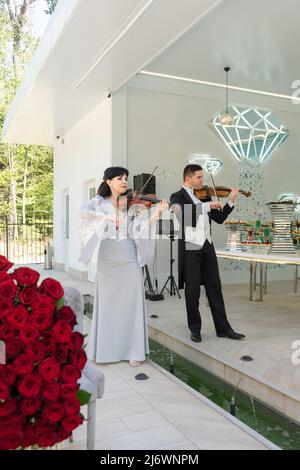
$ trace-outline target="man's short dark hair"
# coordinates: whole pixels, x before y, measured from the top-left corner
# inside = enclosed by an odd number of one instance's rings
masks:
[[[187,177],[191,177],[193,176],[195,172],[203,170],[202,169],[202,167],[200,165],[196,164],[189,164],[184,168],[183,175],[183,180],[187,179],[185,178]]]

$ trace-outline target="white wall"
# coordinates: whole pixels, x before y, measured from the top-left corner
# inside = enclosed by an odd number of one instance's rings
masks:
[[[238,164],[228,151],[207,126],[209,119],[224,107],[224,92],[220,93],[219,90],[175,84],[167,80],[151,80],[138,77],[129,84],[127,102],[127,131],[128,167],[132,176],[144,172],[150,173],[155,165],[159,166],[158,174],[162,169],[172,169],[177,175],[167,180],[157,178],[157,193],[160,198],[169,197],[171,193],[179,189],[182,183],[182,169],[187,163],[188,156],[194,153],[202,153],[221,158],[224,166],[215,179],[216,184],[230,186],[238,185]],[[299,107],[290,105],[285,102],[259,96],[236,93],[230,102],[272,108],[290,130],[290,136],[264,167],[266,201],[272,200],[282,192],[288,191],[300,194],[299,176],[300,172],[300,160],[298,156],[300,145],[300,122]],[[159,242],[158,263],[161,281],[168,273],[168,242]],[[241,272],[222,272],[222,279],[224,283],[248,281],[249,273],[246,269]],[[226,239],[226,227],[213,224],[213,237],[216,247],[224,247]],[[292,267],[276,270],[272,269],[269,275],[270,279],[291,278],[293,273]]]
[[[157,178],[157,193],[160,198],[165,197],[169,198],[171,193],[179,189],[182,183],[182,171],[191,153],[208,153],[223,160],[223,168],[215,178],[218,185],[235,186],[238,181],[238,165],[222,143],[218,140],[208,127],[207,122],[213,114],[224,108],[223,91],[201,87],[174,84],[174,81],[143,79],[139,77],[132,80],[128,88],[124,88],[100,105],[67,133],[64,137],[64,144],[60,141],[56,143],[54,171],[55,175],[55,216],[55,262],[63,265],[67,265],[64,237],[64,216],[63,193],[68,188],[70,193],[70,220],[69,267],[83,272],[86,268],[78,263],[79,241],[78,210],[87,197],[87,184],[94,179],[97,186],[102,177],[103,171],[109,165],[126,165],[130,172],[129,182],[132,186],[133,175],[145,172],[150,173],[157,164],[159,168],[158,174],[165,169],[174,171],[176,175],[168,179]],[[272,108],[290,130],[290,136],[278,151],[265,166],[265,186],[266,200],[272,200],[279,194],[286,191],[300,194],[299,179],[300,161],[297,156],[300,145],[300,121],[299,108],[278,100],[271,100],[265,97],[235,93],[230,102]],[[158,277],[161,284],[168,275],[169,267],[169,241],[159,241],[158,246]],[[223,263],[220,262],[223,283],[248,281],[249,272],[245,269],[241,272],[223,271]],[[214,224],[213,236],[216,247],[223,247],[226,240],[225,227]],[[291,268],[270,271],[270,279],[291,278],[293,272]]]
[[[85,267],[78,262],[80,242],[79,235],[79,223],[78,212],[83,203],[87,201],[88,195],[88,185],[94,182],[97,189],[102,178],[104,169],[111,165],[112,117],[111,109],[112,105],[111,100],[107,99],[97,107],[56,142],[54,150],[54,233],[55,263],[69,267],[76,270],[86,271]],[[64,204],[63,197],[65,190],[69,190],[70,198],[70,226],[69,259],[67,261],[66,244],[64,238]]]

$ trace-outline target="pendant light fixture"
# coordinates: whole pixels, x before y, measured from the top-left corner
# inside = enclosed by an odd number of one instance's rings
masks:
[[[228,74],[230,70],[230,68],[231,67],[227,66],[223,68],[226,74],[226,105],[225,112],[223,112],[220,116],[219,120],[222,125],[225,126],[232,126],[234,119],[233,115],[228,111]]]

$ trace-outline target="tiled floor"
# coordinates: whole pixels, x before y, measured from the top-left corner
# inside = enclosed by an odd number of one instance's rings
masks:
[[[266,446],[218,412],[210,407],[197,396],[150,364],[146,363],[136,368],[130,367],[128,363],[124,361],[119,363],[99,366],[105,375],[105,390],[104,397],[97,401],[96,444],[96,449],[114,450],[133,449],[151,450],[172,449],[240,449],[265,450]],[[65,442],[62,447],[72,450],[85,449],[86,433],[86,423],[80,428],[74,432],[74,443]],[[150,379],[143,381],[135,380],[135,375],[141,372],[146,373]]]

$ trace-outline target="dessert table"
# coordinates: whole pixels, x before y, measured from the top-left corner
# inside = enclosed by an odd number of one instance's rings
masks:
[[[295,267],[294,272],[294,290],[297,291],[297,283],[298,279],[297,268],[300,264],[300,257],[298,253],[294,255],[288,255],[270,254],[257,251],[241,252],[226,250],[219,250],[215,250],[218,258],[222,258],[239,261],[246,261],[250,263],[250,280],[249,284],[250,290],[250,300],[263,300],[263,296],[267,291],[267,268],[268,264],[285,265],[292,265]],[[259,288],[259,298],[254,297],[254,292],[258,286]],[[259,283],[256,282],[257,275],[256,277],[258,266],[259,268]]]

